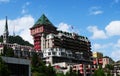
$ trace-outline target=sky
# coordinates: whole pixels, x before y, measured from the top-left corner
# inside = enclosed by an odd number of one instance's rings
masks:
[[[69,32],[74,32],[80,35],[88,37],[91,42],[91,47],[93,52],[97,51],[103,53],[104,56],[108,56],[114,59],[115,61],[120,60],[120,0],[0,0],[0,35],[4,34],[3,33],[4,28],[5,24],[5,18],[7,15],[8,19],[9,34],[13,36],[13,32],[15,32],[15,35],[19,35],[24,39],[30,42],[31,43],[33,43],[33,40],[31,35],[30,34],[30,29],[42,14],[45,14],[48,18],[58,29],[59,30],[61,30]]]

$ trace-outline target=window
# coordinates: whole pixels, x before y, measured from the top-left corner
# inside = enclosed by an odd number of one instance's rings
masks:
[[[56,52],[51,53],[54,55],[56,55]]]
[[[48,52],[48,55],[51,55],[51,52]]]

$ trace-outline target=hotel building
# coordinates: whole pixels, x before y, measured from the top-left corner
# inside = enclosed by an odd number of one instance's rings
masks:
[[[32,37],[33,35],[34,43],[34,49],[39,52],[42,52],[43,54],[43,56],[42,56],[44,63],[45,61],[47,66],[48,65],[50,64],[56,68],[64,72],[68,71],[70,67],[75,67],[73,66],[79,64],[88,65],[92,65],[92,61],[91,59],[92,55],[91,48],[91,44],[87,37],[79,35],[75,33],[71,33],[58,30],[57,29],[49,20],[44,14],[43,14],[33,26],[33,27],[30,28],[31,32]],[[77,71],[77,69],[74,69],[74,71]],[[82,72],[81,74],[83,74]]]

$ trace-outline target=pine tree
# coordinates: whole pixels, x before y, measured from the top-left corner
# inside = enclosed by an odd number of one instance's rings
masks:
[[[10,73],[7,66],[4,61],[3,61],[1,57],[0,58],[0,76],[10,76]]]

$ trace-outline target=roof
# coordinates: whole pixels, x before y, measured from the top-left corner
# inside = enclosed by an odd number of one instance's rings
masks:
[[[50,25],[54,27],[54,26],[44,14],[37,20],[37,22],[32,26],[35,27],[41,25]]]
[[[7,17],[6,15],[6,20],[4,32],[8,33],[8,25],[7,21]]]

